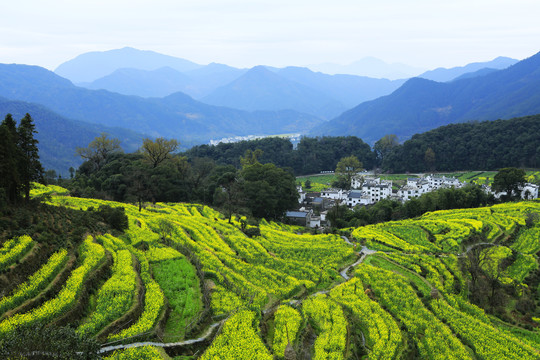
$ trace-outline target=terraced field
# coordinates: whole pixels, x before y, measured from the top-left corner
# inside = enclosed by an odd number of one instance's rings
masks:
[[[13,330],[39,321],[76,327],[76,332],[97,338],[103,345],[102,357],[118,359],[186,359],[200,357],[204,359],[355,359],[359,358],[374,359],[540,359],[540,333],[532,317],[525,328],[496,318],[469,302],[468,284],[471,276],[463,270],[463,262],[471,252],[477,252],[494,262],[480,264],[485,273],[496,271],[501,283],[515,286],[524,296],[539,292],[527,278],[538,270],[540,224],[525,224],[529,213],[540,213],[540,202],[513,203],[483,208],[428,213],[417,219],[366,226],[351,230],[352,246],[337,235],[300,234],[300,228],[262,220],[259,225],[260,236],[249,237],[242,231],[244,224],[236,217],[230,224],[223,215],[208,207],[195,204],[160,203],[148,206],[140,212],[134,205],[58,195],[58,189],[40,187],[39,194],[48,194],[52,205],[84,210],[105,205],[124,208],[129,220],[129,229],[122,233],[87,235],[77,250],[57,249],[35,273],[0,299],[0,337]],[[25,264],[25,255],[40,243],[23,236],[0,244],[0,263],[8,272]],[[350,279],[340,275],[341,270],[360,259],[364,260],[348,271]],[[363,254],[362,245],[377,252]],[[122,349],[121,344],[137,344],[131,348]],[[53,282],[58,290],[50,291]]]

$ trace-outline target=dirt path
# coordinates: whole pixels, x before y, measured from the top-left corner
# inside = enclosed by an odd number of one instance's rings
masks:
[[[210,325],[206,332],[202,336],[198,338],[186,340],[178,342],[170,343],[150,342],[140,342],[110,346],[106,346],[101,348],[98,353],[101,354],[112,351],[130,348],[135,348],[145,346],[155,346],[164,348],[169,347],[176,347],[176,348],[189,346],[195,344],[202,342],[208,339],[214,332],[214,330],[224,321],[220,321]]]

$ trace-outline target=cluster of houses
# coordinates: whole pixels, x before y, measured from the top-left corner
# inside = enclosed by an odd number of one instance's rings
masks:
[[[467,184],[453,177],[429,175],[417,178],[408,178],[405,185],[394,191],[392,181],[370,176],[363,173],[353,177],[351,184],[353,190],[333,189],[327,189],[320,192],[304,192],[301,186],[297,187],[300,195],[299,201],[302,207],[297,211],[290,211],[285,214],[289,222],[304,226],[315,228],[326,225],[326,217],[328,209],[338,204],[345,204],[351,208],[360,205],[365,206],[374,204],[383,199],[390,199],[403,202],[419,197],[424,194],[442,188],[460,188]],[[534,184],[527,183],[521,190],[522,199],[533,199],[538,198],[539,186]],[[506,193],[495,193],[489,187],[485,186],[485,191],[491,192],[498,198]]]

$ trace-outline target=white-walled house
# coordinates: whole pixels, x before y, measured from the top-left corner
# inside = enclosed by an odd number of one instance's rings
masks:
[[[312,216],[309,222],[309,227],[312,228],[317,228],[321,227],[321,217],[319,216]]]
[[[432,174],[427,176],[424,179],[428,181],[429,186],[430,186],[434,189],[432,190],[438,189],[442,187],[453,187],[457,188],[461,187],[465,184],[458,179],[454,177],[439,176],[435,176]]]
[[[345,190],[339,189],[326,189],[321,191],[321,197],[324,198],[335,200],[345,200],[347,197],[347,193]]]
[[[362,185],[362,190],[363,194],[369,198],[369,203],[373,204],[383,199],[389,198],[392,194],[392,181],[385,181],[378,178],[369,178],[371,179],[366,179]]]
[[[300,204],[304,202],[306,198],[306,193],[303,191],[302,186],[297,186],[297,189],[299,196],[298,200]]]
[[[521,196],[522,199],[527,200],[537,199],[539,196],[539,186],[535,184],[531,183],[525,183],[523,187],[520,188]],[[506,191],[498,192],[493,191],[492,187],[487,187],[486,191],[493,194],[498,200],[501,196],[503,196],[507,195]]]
[[[410,199],[419,197],[424,194],[442,188],[446,188],[453,187],[458,188],[462,187],[464,183],[453,177],[439,176],[429,175],[422,178],[407,178],[407,184],[398,190],[398,196],[402,201],[406,201]]]
[[[416,198],[421,196],[421,195],[434,190],[426,179],[420,178],[407,178],[407,184],[398,190],[398,196],[402,201],[406,201],[412,198]]]
[[[521,198],[526,200],[537,199],[539,196],[539,186],[535,184],[530,183],[526,183],[522,189],[521,190]]]
[[[352,190],[348,192],[346,203],[348,207],[353,207],[357,205],[362,204],[362,198],[363,194],[361,190]]]

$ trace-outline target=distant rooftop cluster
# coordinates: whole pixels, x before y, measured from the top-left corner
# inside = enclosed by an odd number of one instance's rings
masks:
[[[351,190],[330,188],[317,192],[305,192],[300,185],[298,189],[300,195],[299,202],[301,206],[298,211],[291,211],[286,214],[289,221],[300,225],[315,228],[327,225],[326,220],[327,211],[335,205],[346,205],[351,208],[358,206],[365,206],[374,204],[383,199],[389,199],[404,202],[430,192],[444,188],[460,188],[468,184],[454,177],[438,176],[431,174],[420,177],[408,178],[405,184],[397,189],[393,189],[393,182],[389,180],[384,180],[379,177],[370,176],[367,172],[356,174],[351,181]],[[521,198],[526,199],[534,199],[539,197],[539,186],[527,182],[521,189]],[[488,185],[482,185],[485,192],[492,193],[497,198],[506,194],[502,192],[496,193]]]
[[[274,137],[287,138],[291,140],[292,143],[300,141],[301,134],[291,134],[289,135],[278,135],[280,136],[272,135],[253,135],[239,136],[222,138],[217,140],[210,140],[209,145],[217,145],[220,143],[234,143],[242,141],[246,141],[262,139],[269,137]]]

